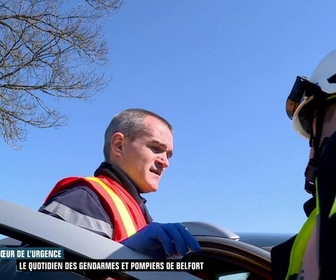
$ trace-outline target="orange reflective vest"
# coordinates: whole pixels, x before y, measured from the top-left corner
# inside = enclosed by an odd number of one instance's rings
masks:
[[[120,184],[109,178],[102,176],[96,177],[70,177],[60,180],[51,191],[44,202],[45,203],[59,192],[67,188],[77,186],[86,186],[92,189],[99,197],[105,210],[113,223],[113,234],[112,239],[119,242],[129,237],[147,225],[147,222],[143,213],[139,205],[136,201]]]

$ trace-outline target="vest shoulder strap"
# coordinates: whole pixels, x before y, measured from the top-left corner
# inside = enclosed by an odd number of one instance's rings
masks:
[[[99,197],[105,210],[113,223],[113,234],[112,239],[118,242],[132,235],[137,231],[146,226],[147,222],[138,203],[135,200],[123,187],[113,180],[110,180],[106,177],[100,176],[98,177],[70,177],[60,180],[46,198],[45,203],[54,196],[54,195],[67,188],[77,186],[86,186],[91,188]]]

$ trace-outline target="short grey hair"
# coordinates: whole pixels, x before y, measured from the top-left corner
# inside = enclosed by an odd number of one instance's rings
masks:
[[[114,116],[112,120],[107,128],[105,132],[105,138],[103,151],[105,159],[105,161],[109,161],[110,153],[111,139],[114,133],[120,132],[132,140],[136,137],[137,133],[144,130],[145,126],[143,121],[146,116],[151,116],[160,120],[169,128],[172,133],[173,130],[172,125],[165,119],[157,114],[147,110],[143,109],[135,108],[130,108],[132,109],[127,109]]]

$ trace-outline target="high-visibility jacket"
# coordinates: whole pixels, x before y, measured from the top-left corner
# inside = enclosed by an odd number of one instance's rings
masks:
[[[318,208],[315,208],[313,212],[309,216],[307,220],[296,237],[291,251],[288,271],[285,279],[288,280],[296,279],[301,272],[302,266],[304,259],[305,253],[308,245],[311,240],[313,231],[316,224],[316,220],[318,216]],[[312,240],[313,243],[318,240]]]
[[[129,237],[147,225],[146,219],[138,203],[122,186],[110,178],[103,176],[99,176],[97,177],[70,177],[63,179],[56,184],[47,197],[44,203],[46,203],[55,195],[61,191],[74,186],[86,186],[93,190],[98,195],[102,202],[104,209],[109,216],[113,224],[113,234],[112,239],[119,242]]]
[[[297,278],[299,274],[304,272],[302,268],[305,260],[305,256],[306,250],[310,242],[315,243],[316,251],[314,256],[308,256],[308,264],[318,264],[312,269],[317,269],[318,272],[314,271],[315,276],[319,274],[319,247],[319,221],[320,211],[318,195],[317,194],[316,201],[316,207],[313,211],[309,216],[307,220],[296,237],[291,251],[290,258],[289,267],[287,273],[286,280],[298,279]],[[332,217],[336,214],[336,196],[334,202],[330,210],[328,218],[330,219]],[[299,279],[306,279],[304,276]],[[316,185],[317,187],[318,180],[316,180]],[[316,230],[316,234],[312,233]],[[307,278],[311,278],[311,276]]]

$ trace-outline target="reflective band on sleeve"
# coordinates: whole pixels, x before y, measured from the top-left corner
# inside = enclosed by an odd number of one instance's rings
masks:
[[[87,180],[90,180],[95,182],[102,186],[105,190],[110,196],[114,202],[117,209],[119,213],[123,220],[124,225],[128,236],[130,236],[136,233],[136,227],[133,222],[132,218],[129,213],[125,205],[118,195],[101,180],[99,178],[93,177],[86,177]]]
[[[111,225],[103,221],[78,212],[71,208],[67,206],[56,201],[52,201],[51,203],[40,208],[50,213],[57,215],[65,221],[78,226],[101,234],[109,238],[112,234],[112,230]]]

